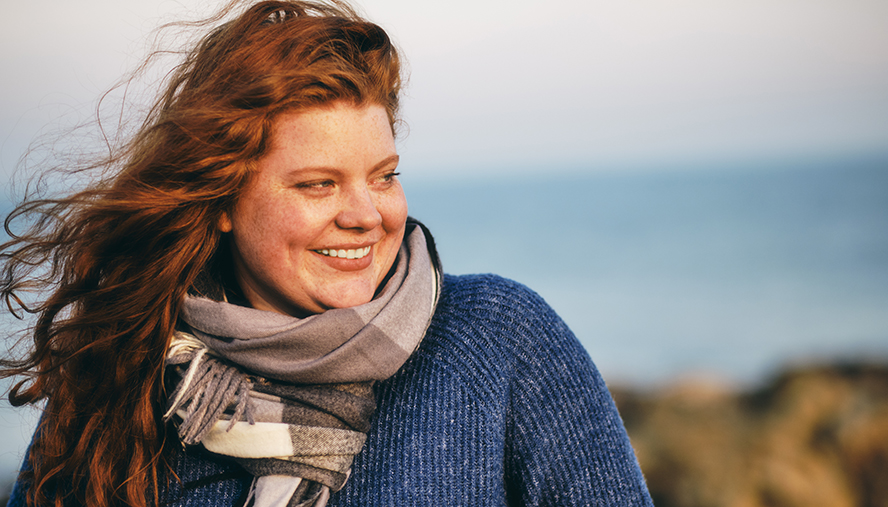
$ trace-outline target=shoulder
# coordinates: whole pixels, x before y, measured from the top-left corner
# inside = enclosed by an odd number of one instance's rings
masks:
[[[445,275],[442,296],[432,324],[434,328],[456,336],[470,335],[475,340],[490,336],[496,336],[496,343],[489,343],[490,347],[511,349],[527,347],[557,347],[569,344],[571,349],[583,351],[573,334],[564,322],[540,295],[522,284],[496,275],[484,274],[456,276]]]
[[[512,326],[530,322],[538,323],[562,321],[545,301],[536,292],[517,282],[493,274],[453,276],[445,275],[443,290],[436,317],[448,317],[452,315],[461,315],[471,321],[493,325],[498,324]]]
[[[458,275],[444,274],[444,296],[467,296],[472,297],[474,301],[487,300],[493,301],[515,299],[541,300],[539,295],[521,283],[493,274],[480,274]]]
[[[460,375],[474,377],[467,380],[473,383],[480,381],[476,376],[516,379],[529,371],[555,364],[586,369],[594,368],[588,354],[565,323],[538,294],[520,283],[495,275],[485,274],[457,276],[446,275],[441,299],[427,334],[423,349],[440,360],[452,361]]]

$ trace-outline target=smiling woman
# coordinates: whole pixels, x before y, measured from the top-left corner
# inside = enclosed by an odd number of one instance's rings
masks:
[[[255,308],[300,316],[363,304],[370,301],[392,265],[403,239],[407,214],[407,202],[395,172],[398,162],[392,131],[384,107],[377,105],[356,106],[338,102],[324,107],[285,114],[277,120],[268,154],[257,162],[257,172],[230,214],[222,213],[220,230],[232,233],[234,266],[238,283],[247,301]]]
[[[37,313],[32,347],[25,357],[3,359],[0,376],[25,375],[9,395],[14,405],[45,401],[44,412],[9,505],[249,505],[254,507],[583,505],[650,506],[650,498],[617,411],[600,375],[569,329],[537,295],[521,285],[493,276],[444,276],[430,231],[407,215],[407,203],[396,173],[399,162],[394,140],[401,80],[398,54],[384,31],[341,4],[281,0],[237,3],[199,27],[215,24],[174,71],[140,131],[124,146],[90,166],[108,176],[69,196],[28,195],[6,220],[12,239],[0,247],[3,274],[0,291],[9,309]]]

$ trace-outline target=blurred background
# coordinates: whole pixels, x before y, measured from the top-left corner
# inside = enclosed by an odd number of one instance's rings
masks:
[[[409,76],[399,140],[402,176],[412,215],[426,222],[436,235],[446,272],[454,273],[495,272],[526,284],[544,296],[572,328],[613,388],[658,505],[888,505],[888,417],[888,143],[888,3],[873,0],[595,1],[454,0],[446,3],[363,0],[356,4],[391,34],[407,56]],[[12,175],[30,145],[36,165],[52,148],[87,150],[88,137],[58,135],[93,116],[97,98],[144,58],[154,29],[164,22],[201,18],[219,4],[205,1],[47,0],[37,10],[21,2],[0,5],[0,176],[7,189],[24,182],[28,173]],[[37,412],[12,408],[0,403],[0,482],[13,475],[31,433]],[[110,96],[102,115],[113,120],[121,95]],[[16,195],[10,190],[4,197],[4,210]]]

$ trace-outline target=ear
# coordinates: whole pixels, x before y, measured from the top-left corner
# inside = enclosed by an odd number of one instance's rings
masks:
[[[217,227],[219,231],[223,233],[227,233],[232,231],[233,227],[231,220],[228,213],[223,211],[220,216],[217,222]]]

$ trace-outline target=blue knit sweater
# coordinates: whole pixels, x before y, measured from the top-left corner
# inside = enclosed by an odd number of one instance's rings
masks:
[[[619,415],[604,383],[586,352],[563,322],[539,296],[522,285],[491,275],[446,277],[441,301],[427,334],[420,347],[395,376],[377,385],[378,409],[364,449],[356,458],[351,476],[344,488],[330,498],[330,507],[455,506],[653,506]],[[253,479],[235,465],[194,448],[176,455],[175,467],[181,482],[172,482],[165,494],[167,504],[179,506],[241,505]],[[20,505],[23,489],[17,484],[9,505]]]

